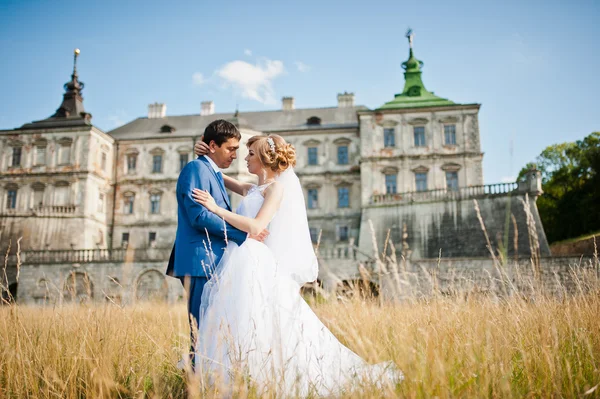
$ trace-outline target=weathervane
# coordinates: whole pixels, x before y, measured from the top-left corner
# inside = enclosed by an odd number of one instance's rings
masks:
[[[409,42],[409,45],[411,49],[413,48],[413,44],[414,34],[411,28],[409,28],[406,33],[405,37],[408,38]]]

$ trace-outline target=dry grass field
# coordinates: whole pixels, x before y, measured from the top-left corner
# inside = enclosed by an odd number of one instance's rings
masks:
[[[474,299],[434,297],[428,300],[399,303],[382,303],[372,300],[326,301],[313,305],[317,313],[344,343],[371,362],[393,359],[407,377],[401,384],[383,390],[367,389],[347,393],[351,397],[600,397],[600,289],[588,289],[587,293],[561,299],[539,296],[533,301],[516,296],[506,299],[486,297]],[[12,305],[0,306],[0,397],[80,398],[87,397],[175,397],[219,397],[219,392],[203,389],[197,381],[175,367],[188,342],[184,305],[145,304],[122,308],[115,305],[84,305],[41,308]],[[237,397],[255,397],[252,387],[242,382],[235,387]]]

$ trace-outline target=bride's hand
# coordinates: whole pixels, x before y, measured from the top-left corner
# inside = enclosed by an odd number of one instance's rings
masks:
[[[193,199],[205,207],[210,211],[217,214],[219,207],[216,203],[213,197],[206,191],[198,189],[193,189],[192,194]]]
[[[209,147],[203,140],[203,136],[201,136],[199,140],[195,143],[194,148],[194,153],[198,156],[205,155],[209,153]]]

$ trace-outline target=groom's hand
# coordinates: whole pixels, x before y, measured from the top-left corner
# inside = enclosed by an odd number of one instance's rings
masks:
[[[269,231],[265,229],[260,233],[257,235],[251,235],[250,233],[249,238],[250,238],[254,239],[260,242],[264,242],[264,240],[268,237],[269,233]]]

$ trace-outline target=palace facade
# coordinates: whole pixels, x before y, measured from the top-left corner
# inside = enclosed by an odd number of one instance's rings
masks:
[[[79,81],[76,61],[60,107],[51,117],[0,132],[0,245],[5,252],[11,242],[11,263],[15,262],[15,246],[18,239],[24,266],[35,265],[19,282],[17,298],[47,298],[54,289],[56,295],[73,285],[80,296],[135,298],[156,295],[172,298],[177,288],[163,274],[174,239],[177,223],[176,183],[181,168],[194,157],[193,146],[209,123],[216,119],[228,119],[240,129],[243,139],[237,160],[225,173],[242,180],[253,181],[243,160],[247,152],[243,142],[253,135],[277,133],[295,146],[297,153],[297,173],[303,185],[311,234],[321,253],[323,279],[333,272],[355,274],[361,257],[367,259],[372,248],[370,227],[373,223],[380,242],[388,230],[396,243],[400,242],[408,224],[408,240],[413,258],[429,258],[443,247],[444,235],[452,236],[465,230],[474,220],[456,214],[459,199],[527,192],[537,196],[541,191],[535,179],[522,185],[484,186],[477,103],[461,104],[439,97],[426,89],[422,77],[423,63],[415,57],[411,42],[408,60],[403,63],[405,82],[403,90],[376,109],[355,104],[354,93],[338,93],[335,107],[296,109],[293,97],[283,97],[280,109],[269,111],[215,113],[215,103],[204,101],[197,115],[168,116],[165,104],[149,104],[148,114],[106,133],[92,124],[91,115],[84,109],[82,93],[84,84]],[[478,243],[450,252],[450,256],[478,256],[487,250],[479,245],[480,240],[465,235],[464,240]],[[88,270],[92,264],[107,264],[103,273]],[[492,218],[502,210],[484,210]],[[132,294],[121,293],[117,286],[126,287]],[[122,269],[126,263],[129,275],[124,278]],[[232,194],[233,207],[241,199]],[[445,217],[453,219],[444,226]],[[118,290],[121,294],[106,294]]]

